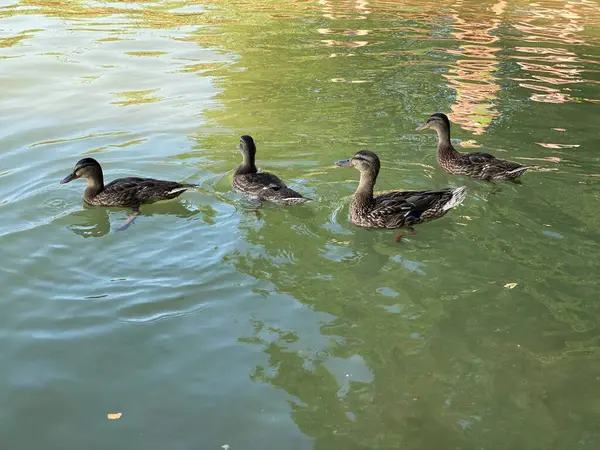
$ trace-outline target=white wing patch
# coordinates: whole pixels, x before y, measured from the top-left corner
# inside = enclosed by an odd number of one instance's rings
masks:
[[[179,187],[174,189],[173,189],[167,192],[167,194],[171,194],[187,190],[188,189],[190,188],[186,187]]]

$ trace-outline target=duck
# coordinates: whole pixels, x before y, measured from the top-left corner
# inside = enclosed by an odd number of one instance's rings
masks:
[[[290,205],[304,203],[310,200],[287,186],[282,180],[275,175],[267,172],[258,172],[255,164],[256,146],[252,137],[248,135],[244,135],[240,137],[239,150],[243,156],[243,162],[236,170],[233,177],[233,188],[249,196],[258,200]]]
[[[429,129],[436,130],[438,137],[437,161],[441,168],[448,173],[456,175],[464,175],[472,178],[486,181],[507,180],[515,181],[529,169],[533,166],[523,165],[515,162],[499,159],[488,153],[477,152],[469,153],[462,153],[457,151],[452,145],[450,139],[450,122],[447,116],[443,113],[435,113],[430,116],[426,122],[416,128],[417,131]]]
[[[359,184],[351,199],[349,211],[350,221],[356,226],[368,228],[383,228],[387,229],[406,228],[410,234],[415,234],[414,225],[440,218],[446,214],[449,210],[461,204],[466,196],[466,187],[452,188],[446,188],[438,190],[404,191],[390,191],[377,196],[373,194],[375,185],[381,165],[379,157],[373,152],[366,150],[359,150],[352,158],[336,162],[336,166],[347,167],[353,167],[359,170],[360,174]],[[401,233],[396,236],[397,243],[407,234]]]
[[[132,213],[117,231],[122,231],[130,225],[140,213],[140,205],[176,198],[188,189],[197,187],[196,185],[148,178],[130,177],[116,179],[105,185],[102,168],[98,161],[92,158],[83,158],[77,162],[72,172],[59,183],[65,184],[82,177],[87,179],[87,186],[82,197],[86,204],[94,206],[115,207],[126,207],[132,209]]]

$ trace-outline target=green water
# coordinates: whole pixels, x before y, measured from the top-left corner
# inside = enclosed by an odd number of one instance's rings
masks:
[[[0,281],[0,439],[2,450],[186,450],[345,449],[567,450],[600,449],[600,240],[598,128],[600,93],[600,5],[588,0],[524,2],[326,1],[196,2],[1,0],[0,5]],[[393,231],[360,230],[349,224],[347,201],[357,184],[358,172],[331,164],[363,148],[378,152],[383,165],[377,188],[384,190],[468,186],[465,204],[397,245]],[[142,207],[143,213],[125,233],[115,233],[128,211],[82,206],[83,181],[59,185],[78,159],[88,154],[101,161],[107,179],[135,175],[194,182],[202,187],[173,201]],[[502,184],[498,193],[484,183],[445,174],[435,165],[435,135],[413,129],[436,110],[450,114],[456,148],[475,148],[543,168],[524,177],[522,185]],[[230,190],[232,173],[241,158],[236,149],[240,134],[251,134],[257,142],[259,167],[272,171],[315,202],[301,207],[254,206]]]

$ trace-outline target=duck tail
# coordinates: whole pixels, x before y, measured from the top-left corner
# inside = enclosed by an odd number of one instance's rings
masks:
[[[181,185],[175,188],[168,191],[168,194],[174,194],[179,192],[183,192],[191,188],[197,188],[200,186],[193,184],[181,184]]]
[[[522,175],[524,172],[530,169],[534,170],[538,167],[529,165],[527,166],[521,166],[515,169],[508,171],[507,174],[518,176]]]
[[[450,199],[443,205],[442,210],[446,211],[459,205],[465,200],[466,196],[467,190],[466,186],[462,186],[451,191],[452,195]]]
[[[290,205],[301,204],[308,202],[313,201],[313,199],[305,197],[299,196],[301,197],[289,197],[281,199],[281,203],[282,203]]]

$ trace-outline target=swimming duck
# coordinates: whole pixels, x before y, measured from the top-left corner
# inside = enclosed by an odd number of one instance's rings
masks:
[[[442,217],[451,209],[462,203],[466,196],[466,187],[419,191],[392,191],[373,197],[374,186],[380,169],[380,160],[376,154],[367,150],[361,150],[350,159],[336,162],[336,165],[344,167],[354,167],[360,171],[360,181],[350,203],[350,222],[358,226],[372,228],[408,228],[411,234],[415,233],[413,225],[433,220]],[[400,233],[396,238],[397,242],[405,235]]]
[[[492,154],[478,152],[470,153],[461,153],[454,149],[450,141],[450,123],[448,117],[442,113],[435,113],[429,117],[425,123],[416,128],[416,130],[434,129],[437,133],[438,137],[438,142],[437,161],[443,170],[449,173],[457,175],[465,175],[473,178],[487,181],[500,180],[514,180],[519,177],[532,166],[527,166],[517,163],[495,158]]]
[[[233,177],[233,187],[237,190],[260,200],[262,200],[285,204],[299,204],[310,200],[304,197],[299,193],[287,187],[283,181],[273,174],[266,172],[262,172],[258,173],[255,163],[256,146],[252,137],[244,134],[240,139],[239,149],[243,156],[243,162],[236,170]]]
[[[65,184],[82,177],[87,179],[87,187],[84,192],[83,199],[88,205],[112,207],[128,207],[132,209],[133,213],[119,229],[121,231],[127,228],[140,213],[139,209],[140,205],[158,201],[176,198],[188,189],[196,186],[192,184],[186,184],[149,178],[128,177],[115,180],[104,186],[103,172],[99,163],[94,158],[84,158],[77,162],[72,173],[63,179],[60,183]]]

